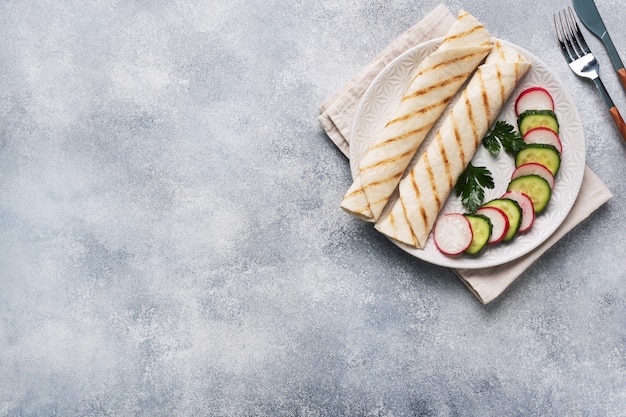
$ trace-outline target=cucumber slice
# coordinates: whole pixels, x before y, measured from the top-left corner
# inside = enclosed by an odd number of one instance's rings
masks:
[[[550,200],[552,191],[547,181],[543,178],[537,175],[528,175],[524,176],[521,176],[511,181],[508,186],[507,191],[518,191],[530,197],[536,214],[544,210]]]
[[[495,207],[501,209],[507,217],[509,221],[509,227],[503,241],[507,242],[513,239],[520,227],[522,218],[522,212],[521,208],[517,202],[508,198],[499,198],[490,201],[484,204],[483,207]]]
[[[559,125],[557,116],[552,110],[526,110],[519,115],[517,120],[519,131],[522,136],[528,131],[534,128],[541,127],[546,127],[552,129],[557,135],[559,132]]]
[[[491,235],[492,228],[492,224],[488,217],[480,214],[465,214],[465,217],[469,220],[473,235],[471,244],[465,251],[465,253],[472,255],[478,254],[487,244]]]
[[[553,176],[558,172],[560,166],[561,160],[559,152],[554,146],[542,144],[534,144],[527,146],[518,152],[515,159],[515,164],[516,168],[527,163],[538,163],[549,169]]]

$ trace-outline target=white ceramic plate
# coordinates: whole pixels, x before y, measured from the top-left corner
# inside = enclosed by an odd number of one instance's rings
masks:
[[[461,255],[454,257],[443,255],[435,246],[431,234],[424,249],[416,249],[391,239],[398,246],[415,257],[434,264],[453,268],[474,269],[496,266],[515,260],[533,250],[551,236],[567,216],[578,194],[583,176],[585,164],[585,144],[582,124],[573,100],[561,83],[544,63],[524,49],[504,41],[500,41],[515,48],[533,64],[505,104],[497,120],[505,120],[516,127],[514,100],[523,89],[533,86],[542,86],[552,93],[555,103],[555,109],[560,125],[560,136],[563,146],[562,160],[551,199],[546,209],[538,215],[531,229],[515,237],[511,242],[491,245],[477,256]],[[361,101],[352,129],[350,144],[350,161],[353,178],[358,172],[359,162],[366,152],[370,142],[380,132],[403,93],[409,79],[419,62],[438,47],[443,39],[437,39],[414,47],[391,62],[372,82]],[[487,166],[494,176],[495,189],[485,191],[485,202],[504,194],[514,168],[513,158],[502,151],[495,159],[481,145],[472,162],[476,166]],[[452,193],[440,214],[465,211],[459,199]],[[430,132],[434,132],[443,121],[442,117]],[[417,156],[429,141],[427,137]]]

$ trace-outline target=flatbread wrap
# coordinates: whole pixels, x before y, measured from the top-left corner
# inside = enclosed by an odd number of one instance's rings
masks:
[[[375,226],[378,231],[396,240],[417,248],[423,248],[439,213],[458,179],[473,157],[482,139],[498,116],[504,104],[520,80],[530,67],[530,63],[513,48],[496,40],[493,50],[482,65],[478,69],[460,95],[436,132],[432,141],[398,184],[398,198],[393,201]]]
[[[381,132],[370,145],[366,153],[359,163],[359,172],[350,188],[345,194],[340,206],[347,212],[367,221],[376,221],[399,182],[415,153],[435,123],[440,117],[451,100],[491,50],[493,45],[490,34],[478,20],[465,11],[461,11],[440,46],[419,64],[410,82],[397,107]]]

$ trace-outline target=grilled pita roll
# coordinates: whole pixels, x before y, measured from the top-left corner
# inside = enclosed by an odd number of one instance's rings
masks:
[[[419,64],[397,108],[379,136],[374,141],[360,162],[359,174],[344,197],[341,206],[344,210],[365,220],[376,221],[399,182],[409,163],[422,142],[450,101],[476,68],[493,48],[490,35],[481,23],[468,13],[462,11],[439,47]]]
[[[362,186],[360,176],[357,176],[344,196],[340,207],[349,213],[363,220],[372,222],[375,221],[366,196]]]
[[[389,237],[417,248],[423,248],[439,213],[460,175],[465,169],[473,157],[482,139],[498,116],[503,105],[530,65],[516,50],[497,41],[493,50],[484,63],[477,70],[436,133],[432,141],[414,165],[402,179],[399,185],[399,195],[397,199],[375,225],[376,229]]]

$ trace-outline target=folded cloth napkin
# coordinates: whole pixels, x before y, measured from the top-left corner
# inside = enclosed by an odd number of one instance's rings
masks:
[[[444,36],[448,29],[456,19],[444,5],[439,5],[421,21],[401,35],[378,55],[351,80],[325,103],[321,106],[319,120],[329,137],[344,154],[349,158],[349,142],[352,124],[361,98],[372,81],[391,61],[409,48],[429,40]],[[585,167],[582,185],[576,201],[568,216],[552,236],[531,252],[518,259],[499,266],[473,270],[461,269],[453,270],[482,304],[487,304],[497,297],[537,259],[557,241],[612,197],[609,190],[589,167]]]

